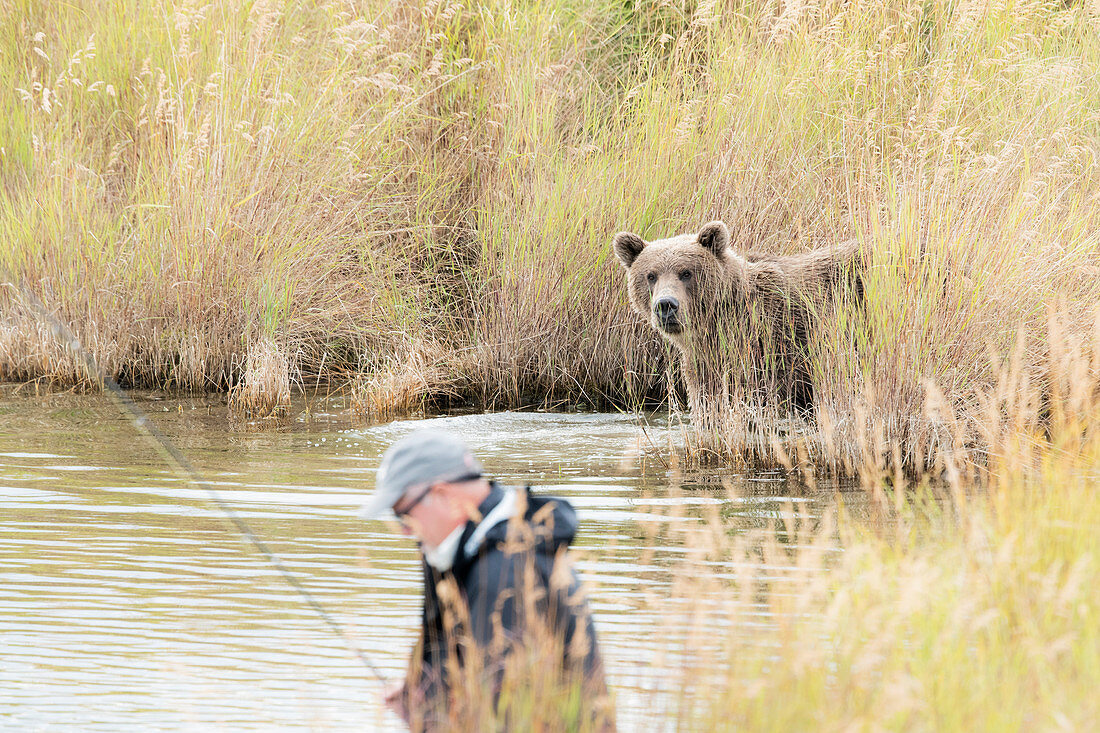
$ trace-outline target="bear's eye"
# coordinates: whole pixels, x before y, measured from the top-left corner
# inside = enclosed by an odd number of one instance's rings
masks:
[[[647,280],[650,285],[654,284],[657,280],[657,276],[654,272],[647,273]]]
[[[692,272],[688,270],[684,270],[679,273],[679,279],[684,282],[689,281],[692,277]]]

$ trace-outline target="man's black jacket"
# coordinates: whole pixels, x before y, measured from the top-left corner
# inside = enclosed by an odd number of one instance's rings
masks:
[[[544,625],[561,643],[563,672],[583,676],[586,690],[604,690],[603,671],[592,619],[581,592],[579,580],[573,569],[555,571],[555,562],[564,559],[565,550],[573,539],[578,525],[575,510],[563,499],[532,495],[528,489],[507,489],[492,482],[489,495],[478,508],[482,521],[466,523],[452,568],[442,574],[424,563],[425,595],[419,656],[414,658],[406,689],[419,689],[428,705],[445,705],[448,689],[448,661],[462,668],[476,660],[487,684],[499,685],[504,663],[536,622]],[[452,579],[468,609],[468,623],[460,624],[458,632],[446,633],[457,617],[440,601],[440,585]],[[524,506],[523,523],[508,519]],[[527,611],[533,607],[536,611],[534,620]],[[528,589],[538,587],[533,595]]]

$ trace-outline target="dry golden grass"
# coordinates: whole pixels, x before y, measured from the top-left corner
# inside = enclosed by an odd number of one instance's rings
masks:
[[[247,418],[273,417],[286,414],[290,404],[290,384],[289,363],[286,355],[270,338],[255,341],[250,348],[242,380],[229,390],[229,404],[238,414]]]

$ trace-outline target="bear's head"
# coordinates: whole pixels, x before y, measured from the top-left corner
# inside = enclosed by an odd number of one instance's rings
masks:
[[[722,221],[711,221],[696,234],[687,234],[649,242],[630,232],[619,232],[613,239],[614,252],[628,273],[629,300],[634,309],[646,318],[661,334],[675,342],[699,323],[712,308],[712,301],[724,285],[727,276],[724,262],[729,256],[729,231]]]

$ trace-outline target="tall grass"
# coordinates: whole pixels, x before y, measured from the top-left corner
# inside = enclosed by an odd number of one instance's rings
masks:
[[[782,4],[722,2],[552,2],[520,7],[507,2],[223,2],[210,4],[139,0],[124,4],[7,0],[0,5],[1,62],[0,241],[3,267],[73,325],[106,369],[126,384],[228,389],[257,400],[233,402],[261,413],[283,401],[291,381],[354,380],[359,408],[384,414],[435,399],[473,400],[487,406],[570,403],[632,406],[673,395],[680,380],[665,348],[627,308],[622,274],[610,255],[610,235],[625,228],[656,238],[720,217],[730,225],[735,246],[788,253],[856,236],[871,258],[865,313],[832,313],[815,349],[821,433],[793,451],[839,468],[898,445],[910,466],[943,449],[944,426],[928,409],[930,395],[970,424],[1004,386],[995,377],[1007,359],[1030,385],[1053,378],[1042,334],[1055,316],[1070,339],[1088,331],[1100,292],[1097,25],[1087,8],[1056,3],[970,4],[887,2]],[[15,289],[6,287],[0,321],[0,378],[83,383],[81,367],[23,307]],[[776,458],[773,436],[726,435],[726,448]]]

